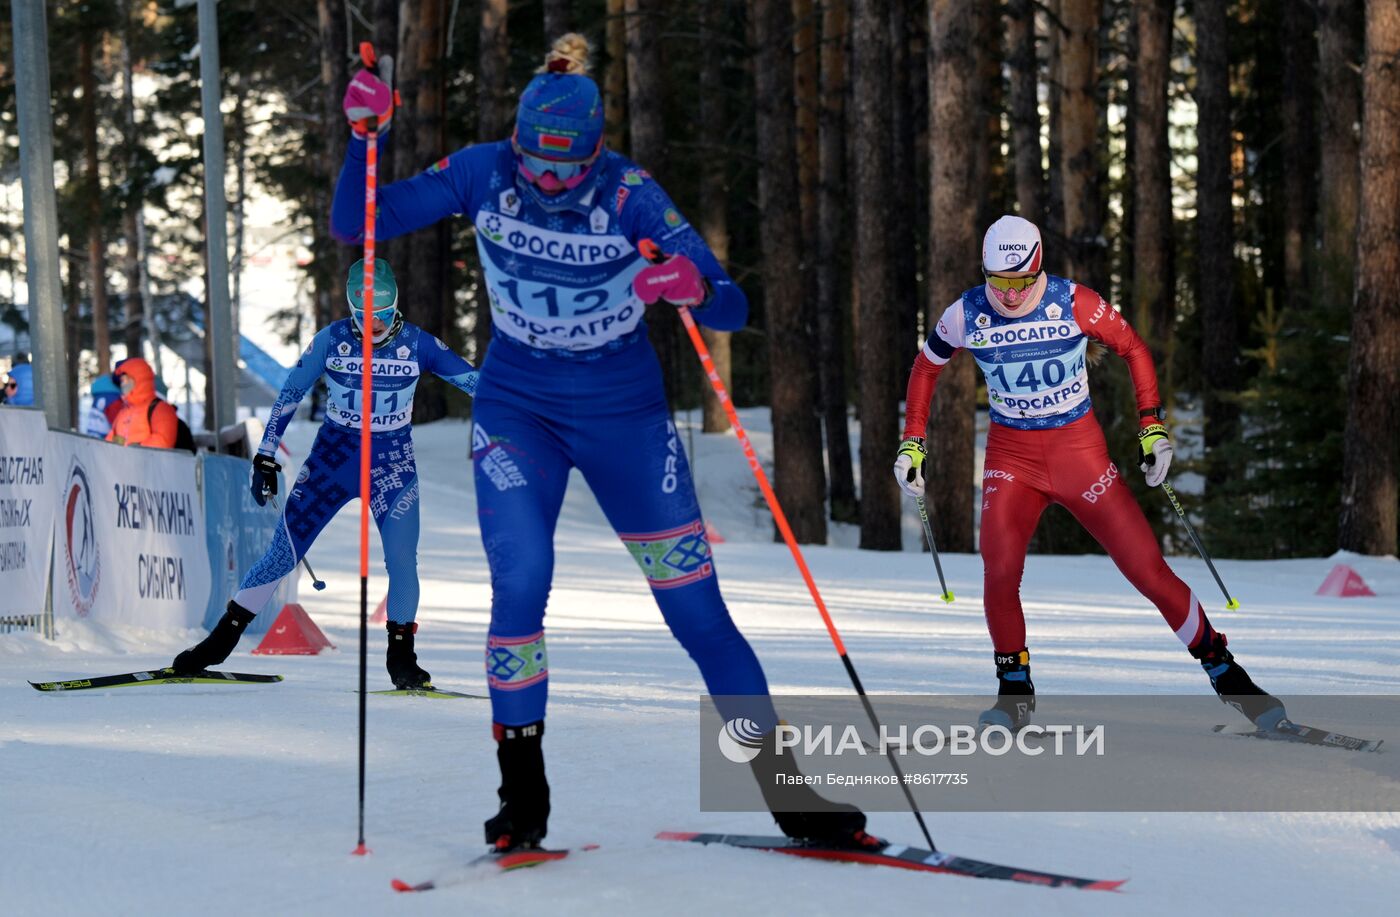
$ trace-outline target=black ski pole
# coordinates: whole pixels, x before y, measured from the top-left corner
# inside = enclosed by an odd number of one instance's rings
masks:
[[[1216,569],[1210,556],[1204,547],[1195,529],[1177,498],[1171,485],[1164,480],[1160,486],[1167,496],[1178,516],[1184,524],[1188,534],[1197,550],[1206,563],[1217,584],[1227,601],[1226,609],[1231,610],[1237,610],[1241,607],[1239,601],[1231,596]]]
[[[942,592],[941,597],[945,603],[953,603],[954,595],[948,588],[942,567],[924,497],[918,496],[916,501],[925,535],[934,561]]]
[[[300,559],[300,562],[313,581],[314,590],[321,591],[326,588],[326,583],[317,577],[310,565],[308,560],[304,554]],[[282,510],[277,500],[275,495],[268,495],[275,510],[280,514]]]

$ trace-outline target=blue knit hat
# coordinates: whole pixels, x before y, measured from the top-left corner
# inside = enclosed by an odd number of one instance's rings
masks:
[[[550,63],[550,71],[539,74],[532,79],[521,96],[517,114],[515,140],[521,150],[535,156],[562,161],[581,161],[592,157],[599,148],[604,128],[603,102],[597,84],[586,75],[563,72],[566,61]]]

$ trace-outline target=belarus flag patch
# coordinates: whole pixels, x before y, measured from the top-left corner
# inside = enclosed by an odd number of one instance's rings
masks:
[[[538,134],[540,147],[544,149],[566,152],[572,149],[572,140],[568,137],[543,133]]]

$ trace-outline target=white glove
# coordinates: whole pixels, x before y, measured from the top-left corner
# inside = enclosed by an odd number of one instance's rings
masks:
[[[1167,476],[1173,455],[1173,449],[1164,426],[1159,423],[1154,423],[1139,431],[1140,451],[1140,469],[1144,472],[1147,484],[1153,487],[1160,486]]]
[[[925,491],[925,480],[923,470],[923,463],[927,456],[927,451],[923,437],[909,437],[901,443],[894,466],[894,473],[901,489],[907,496],[922,497]]]

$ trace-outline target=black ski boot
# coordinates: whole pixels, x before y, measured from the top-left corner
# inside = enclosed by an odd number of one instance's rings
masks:
[[[225,661],[234,649],[247,626],[256,615],[230,600],[225,613],[208,635],[201,642],[177,655],[171,666],[177,675],[186,677],[193,676]]]
[[[1000,726],[1013,731],[1023,728],[1029,721],[1031,712],[1035,709],[1035,689],[1031,679],[1028,650],[1024,649],[1014,653],[994,653],[998,682],[998,699],[994,706],[978,715],[978,729],[990,726]]]
[[[855,806],[830,801],[820,795],[807,784],[797,779],[800,775],[793,754],[776,754],[773,732],[763,737],[759,753],[750,763],[765,800],[778,827],[787,836],[813,846],[852,849],[881,850],[888,842],[865,832],[866,816]],[[784,775],[788,779],[780,780],[778,775]]]
[[[1212,686],[1225,704],[1234,708],[1246,716],[1262,730],[1273,731],[1286,719],[1286,711],[1281,701],[1258,687],[1228,649],[1225,635],[1214,631],[1209,641],[1204,640],[1189,652],[1198,660],[1210,679]]]
[[[502,781],[497,793],[501,803],[499,812],[485,822],[485,841],[494,851],[503,853],[519,849],[538,848],[547,833],[547,821],[550,811],[550,792],[546,778],[542,750],[544,720],[523,726],[507,726],[497,723],[493,724],[493,731],[497,744],[497,756]]]
[[[414,640],[417,624],[413,623],[400,624],[390,621],[387,625],[388,639],[386,655],[386,669],[396,689],[420,690],[430,687],[430,675],[417,664]]]

